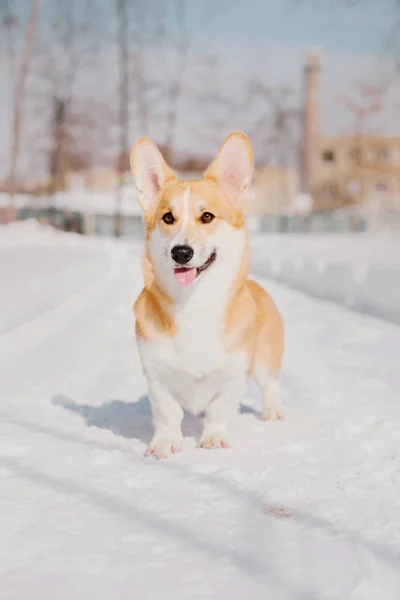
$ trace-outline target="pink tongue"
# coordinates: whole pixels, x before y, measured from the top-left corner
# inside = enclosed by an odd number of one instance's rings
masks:
[[[197,269],[195,268],[174,268],[174,275],[177,282],[182,285],[187,286],[193,283],[196,277],[196,273]]]

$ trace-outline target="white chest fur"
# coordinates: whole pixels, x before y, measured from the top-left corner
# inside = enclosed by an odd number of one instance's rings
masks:
[[[224,345],[223,338],[224,319],[227,300],[227,290],[217,283],[217,276],[199,281],[186,302],[177,307],[175,314],[177,332],[174,337],[161,336],[152,342],[140,341],[139,348],[146,376],[152,382],[157,381],[163,388],[167,388],[183,408],[195,413],[203,411],[209,402],[232,380],[246,378],[247,360],[244,352],[228,353]]]
[[[166,267],[165,262],[159,262],[159,241],[156,234],[152,240],[153,263],[156,275],[174,302],[173,316],[178,332],[172,337],[162,336],[150,342],[141,340],[139,347],[144,369],[149,385],[156,383],[161,388],[165,389],[186,409],[196,413],[203,411],[212,399],[237,380],[243,381],[246,377],[247,359],[244,352],[228,353],[223,342],[226,310],[233,281],[241,263],[245,240],[242,233],[225,225],[220,226],[217,240],[213,240],[213,247],[217,248],[217,259],[210,269],[206,271],[189,287],[179,286],[174,279],[171,267]]]
[[[143,342],[139,345],[146,376],[150,382],[158,384],[165,389],[186,409],[195,414],[203,411],[211,400],[222,391],[225,386],[235,378],[242,379],[246,376],[246,357],[242,352],[230,356],[222,349],[216,345],[211,345],[206,348],[203,341],[196,338],[195,331],[190,345],[178,335],[174,340],[163,339],[153,343]]]

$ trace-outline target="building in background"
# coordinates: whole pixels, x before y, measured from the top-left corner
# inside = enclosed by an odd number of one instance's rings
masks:
[[[354,137],[350,136],[334,139],[322,138],[321,142],[319,159],[321,164],[315,175],[314,184],[316,188],[316,193],[321,209],[335,208],[337,204],[342,205],[364,205],[373,202],[377,202],[381,208],[400,208],[400,138],[389,138],[373,136]]]
[[[115,205],[115,191],[109,191],[98,192],[87,190],[74,190],[72,191],[59,192],[50,196],[36,196],[20,194],[16,196],[15,207],[18,219],[36,218],[49,223],[63,230],[86,234],[110,237],[114,235]],[[144,230],[140,207],[136,201],[134,189],[124,187],[121,204],[121,235],[125,237],[139,238]],[[6,213],[8,206],[8,194],[0,194],[0,223],[9,221]]]
[[[310,51],[307,55],[304,74],[305,90],[303,124],[303,140],[301,156],[301,190],[312,195],[316,212],[329,212],[346,207],[361,207],[374,203],[385,209],[400,209],[400,137],[383,137],[357,134],[330,138],[324,136],[321,124],[321,60],[317,51]]]
[[[116,190],[119,185],[119,173],[115,167],[106,167],[95,167],[91,169],[85,169],[68,171],[65,176],[65,180],[64,191],[68,192],[81,191],[86,190],[90,192],[111,192]],[[133,186],[132,177],[129,171],[124,173],[124,186]]]
[[[261,166],[255,169],[253,177],[253,183],[249,200],[244,208],[249,227],[252,231],[257,231],[263,223],[269,229],[281,230],[285,228],[283,221],[294,211],[294,202],[299,190],[299,175],[297,170],[293,168],[284,168],[272,165],[270,166]]]
[[[400,137],[387,137],[361,134],[359,129],[354,135],[331,137],[324,136],[321,120],[321,100],[322,66],[320,54],[315,50],[308,50],[303,72],[304,94],[301,108],[295,107],[297,124],[302,123],[300,145],[295,138],[290,150],[299,157],[297,168],[283,160],[278,164],[259,165],[255,168],[250,199],[244,208],[251,228],[272,231],[326,230],[331,231],[369,228],[373,222],[375,227],[393,227],[395,220],[400,225]],[[135,187],[129,168],[129,153],[125,152],[114,166],[95,166],[88,168],[84,161],[52,155],[53,174],[39,181],[23,180],[18,187],[17,218],[36,216],[47,218],[59,226],[68,227],[87,233],[102,235],[113,235],[121,168],[122,163],[121,227],[123,236],[135,236],[144,230],[140,210],[135,198]],[[210,161],[203,157],[186,155],[173,163],[181,179],[199,179]],[[7,189],[6,182],[0,182],[0,221],[7,222],[12,219],[6,199]],[[307,203],[310,198],[309,208],[303,210]]]

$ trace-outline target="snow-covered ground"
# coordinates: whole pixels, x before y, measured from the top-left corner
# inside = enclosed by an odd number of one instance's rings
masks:
[[[351,308],[388,319],[400,325],[400,234],[388,233],[333,234],[317,235],[264,235],[253,239],[254,257],[253,269],[259,274],[277,279],[317,297],[342,303]]]
[[[236,421],[234,449],[209,451],[196,448],[201,422],[188,416],[184,424],[184,451],[165,462],[143,457],[151,432],[150,412],[134,339],[131,305],[141,286],[139,246],[91,240],[25,224],[0,228],[1,329],[0,336],[0,597],[6,600],[167,600],[213,598],[265,600],[398,600],[400,596],[400,369],[400,329],[396,326],[308,296],[276,282],[258,278],[271,292],[286,319],[287,347],[282,378],[286,408],[286,421],[265,423],[256,420],[257,399],[246,403]]]
[[[31,195],[19,194],[15,197],[15,206],[19,209],[27,208],[44,209],[51,208],[90,215],[94,214],[112,216],[115,210],[115,192],[88,191],[80,188],[66,192],[59,192],[53,196],[36,197]],[[135,200],[135,188],[127,187],[122,188],[121,203],[121,214],[125,216],[141,216],[140,206]],[[9,195],[4,193],[0,193],[0,207],[7,207],[9,204]]]

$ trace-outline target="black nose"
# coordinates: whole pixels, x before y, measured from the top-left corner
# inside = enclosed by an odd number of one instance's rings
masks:
[[[193,250],[190,246],[184,245],[177,245],[172,248],[171,253],[173,260],[177,263],[182,265],[188,263],[192,258],[194,254]]]

